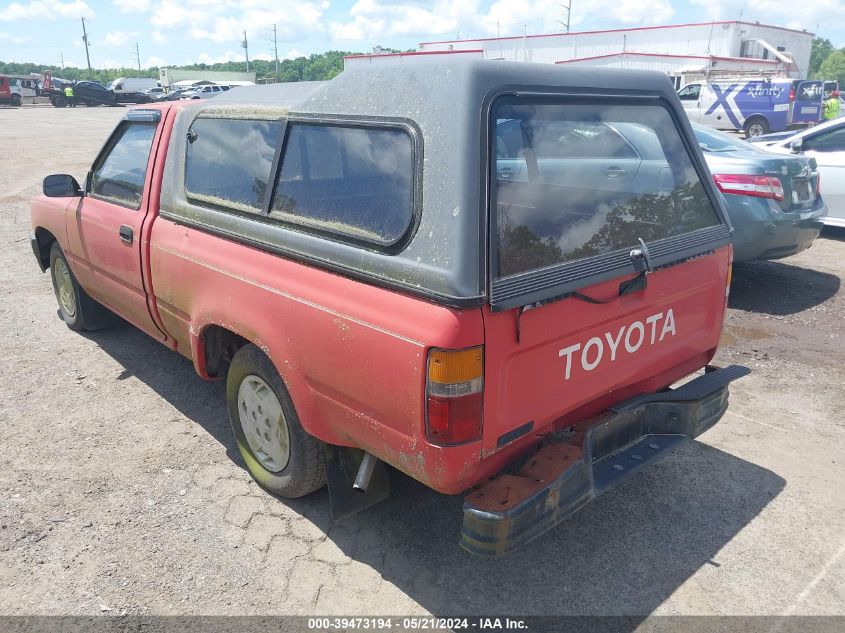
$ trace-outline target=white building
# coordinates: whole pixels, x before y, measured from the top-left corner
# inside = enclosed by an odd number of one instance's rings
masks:
[[[578,64],[611,67],[662,70],[674,78],[680,87],[684,76],[707,71],[768,71],[795,77],[807,77],[813,36],[810,32],[739,21],[720,21],[708,23],[642,27],[585,32],[442,41],[420,43],[418,52],[383,55],[350,56],[345,58],[345,65],[368,63],[408,63],[423,55],[431,57],[456,54],[460,56],[546,63]]]
[[[160,74],[159,85],[169,89],[177,84],[184,85],[192,85],[204,82],[209,83],[217,83],[231,85],[250,85],[255,83],[256,77],[256,72],[240,72],[178,69],[168,68],[160,68]]]

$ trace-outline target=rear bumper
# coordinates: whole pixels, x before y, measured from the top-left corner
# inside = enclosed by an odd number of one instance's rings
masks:
[[[742,196],[727,196],[728,200],[728,212],[735,230],[733,239],[734,261],[738,262],[759,259],[777,259],[793,255],[810,247],[823,229],[827,208],[820,198],[814,208],[800,212],[772,212],[768,206],[775,204],[767,200]]]
[[[502,474],[484,484],[465,498],[461,547],[475,555],[494,556],[514,550],[552,528],[598,495],[663,457],[685,442],[696,437],[714,425],[723,416],[728,404],[728,383],[750,373],[747,368],[734,365],[721,369],[710,366],[705,374],[673,390],[640,396],[617,405],[567,438],[548,442],[529,458],[517,474]]]

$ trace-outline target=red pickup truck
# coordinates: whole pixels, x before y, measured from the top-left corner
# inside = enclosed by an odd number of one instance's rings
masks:
[[[720,337],[731,272],[730,226],[673,87],[661,74],[568,69],[527,63],[436,63],[346,71],[332,81],[239,88],[208,102],[150,104],[129,110],[96,158],[83,186],[67,175],[48,176],[32,207],[32,247],[42,270],[50,269],[61,315],[71,329],[97,328],[110,310],[193,362],[200,377],[227,379],[228,408],[237,445],[253,478],[282,498],[306,495],[328,482],[334,516],[341,517],[382,499],[389,491],[387,464],[445,494],[466,493],[461,546],[472,552],[491,555],[509,551],[549,529],[599,493],[717,423],[727,407],[728,383],[748,372],[744,367],[709,367]],[[673,384],[703,369],[703,374],[673,389]]]

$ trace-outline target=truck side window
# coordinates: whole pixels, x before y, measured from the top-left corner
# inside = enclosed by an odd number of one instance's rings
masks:
[[[501,97],[494,106],[495,146],[490,148],[491,160],[496,163],[492,203],[497,229],[496,275],[504,277],[619,251],[627,253],[641,240],[653,242],[717,225],[721,223],[667,109],[654,105],[614,105],[603,103],[552,103],[516,97]],[[510,134],[516,121],[520,122],[522,147],[516,152],[530,163],[523,178],[504,177],[501,167],[499,128]]]
[[[116,135],[109,150],[103,154],[94,166],[89,185],[89,194],[136,209],[140,206],[152,142],[157,124],[149,123],[123,123]]]
[[[282,125],[281,121],[208,118],[198,118],[192,125],[187,150],[185,174],[185,187],[187,196],[194,201],[214,206],[252,213],[262,213],[264,199],[276,148],[280,140]]]
[[[289,127],[282,164],[270,210],[271,217],[296,226],[385,246],[394,244],[404,236],[413,220],[414,148],[410,135],[403,129],[291,123]]]

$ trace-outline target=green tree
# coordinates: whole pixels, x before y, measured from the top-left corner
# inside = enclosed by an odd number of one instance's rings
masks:
[[[833,45],[828,39],[816,37],[812,43],[811,53],[808,72],[808,78],[814,79],[821,78],[819,74],[820,68],[822,64],[831,53],[835,50]]]
[[[835,50],[827,56],[827,58],[821,63],[818,74],[818,79],[833,80],[838,80],[840,86],[845,85],[845,51],[841,50]]]

